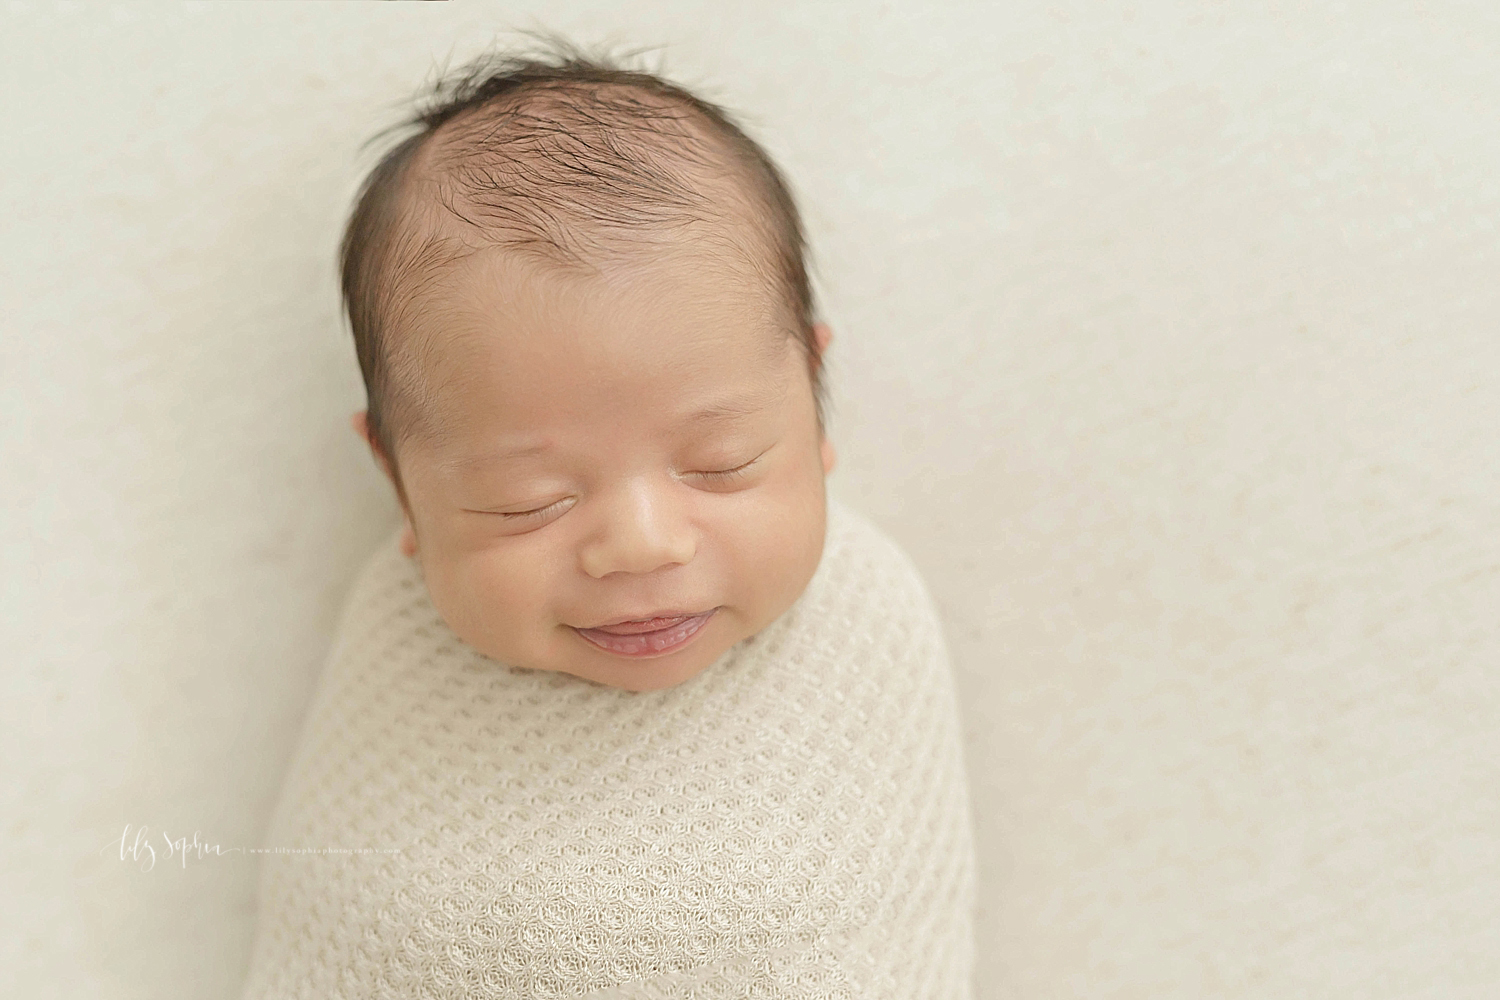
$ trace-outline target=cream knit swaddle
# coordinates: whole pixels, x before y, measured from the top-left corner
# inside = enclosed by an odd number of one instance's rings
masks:
[[[244,998],[388,999],[517,998],[956,1000],[970,996],[974,862],[966,785],[951,670],[936,608],[910,557],[868,520],[830,496],[826,547],[808,589],[785,614],[688,681],[664,691],[633,693],[562,674],[509,667],[477,653],[451,632],[430,603],[417,562],[401,555],[393,535],[366,563],[350,595],[266,839],[268,848],[310,851],[262,855],[259,925]]]

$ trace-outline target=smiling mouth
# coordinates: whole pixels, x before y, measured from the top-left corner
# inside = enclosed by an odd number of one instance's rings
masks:
[[[692,613],[670,613],[646,619],[622,621],[593,627],[589,631],[605,632],[616,635],[633,635],[656,631],[672,627],[697,616]]]
[[[674,651],[684,646],[699,633],[718,609],[714,608],[705,613],[689,616],[684,615],[659,617],[644,621],[620,623],[603,628],[573,628],[577,633],[596,647],[615,654],[631,657],[651,657]]]

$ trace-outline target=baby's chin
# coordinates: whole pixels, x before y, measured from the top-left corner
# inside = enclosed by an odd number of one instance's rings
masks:
[[[557,671],[603,686],[634,693],[647,693],[671,689],[696,677],[706,669],[704,665],[685,668],[680,666],[643,671],[631,671],[625,676],[606,675],[607,672],[582,668]]]

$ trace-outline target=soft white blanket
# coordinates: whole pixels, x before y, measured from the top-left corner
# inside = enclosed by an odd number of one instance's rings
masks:
[[[930,594],[908,556],[867,519],[830,497],[827,545],[809,588],[786,614],[685,683],[664,691],[632,693],[566,675],[505,666],[468,647],[447,628],[428,599],[418,563],[399,554],[395,534],[368,560],[349,598],[268,835],[267,848],[308,852],[263,855],[259,926],[244,998],[731,998],[959,999],[970,995],[974,859],[960,735],[947,648]]]

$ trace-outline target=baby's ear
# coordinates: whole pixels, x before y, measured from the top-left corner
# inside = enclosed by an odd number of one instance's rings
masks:
[[[392,478],[389,466],[377,443],[373,440],[368,424],[367,409],[352,414],[351,424],[356,433],[365,441],[388,478]],[[403,504],[403,528],[399,542],[400,551],[408,557],[414,557],[417,549],[417,541],[410,517]]]
[[[368,425],[367,410],[362,410],[353,414],[351,418],[351,424],[356,433],[369,445],[374,448]]]
[[[820,365],[833,336],[831,329],[826,323],[816,323],[812,326],[818,352]]]
[[[385,457],[382,452],[378,443],[374,439],[369,427],[367,410],[362,410],[353,414],[351,418],[351,424],[356,433],[364,440],[381,466],[389,473]]]
[[[367,410],[362,410],[353,414],[351,418],[351,424],[356,433],[366,442],[378,464],[387,477],[394,482],[387,459],[382,452],[378,443],[374,440],[369,428]]]

